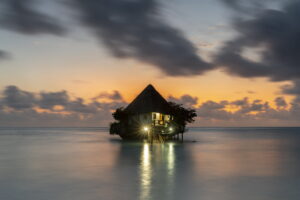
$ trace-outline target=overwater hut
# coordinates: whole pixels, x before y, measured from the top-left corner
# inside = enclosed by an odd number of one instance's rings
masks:
[[[180,123],[180,118],[178,115],[178,110],[192,112],[196,117],[195,111],[185,109],[179,105],[174,103],[168,102],[159,94],[154,87],[150,83],[125,109],[121,108],[117,109],[113,114],[114,117],[117,121],[111,124],[110,131],[111,134],[116,134],[125,139],[146,139],[150,141],[157,140],[162,142],[162,141],[170,139],[179,138],[179,134],[181,134],[181,139],[183,139],[183,134],[185,130],[185,123]],[[190,120],[182,120],[185,122]],[[191,118],[190,121],[194,121]]]

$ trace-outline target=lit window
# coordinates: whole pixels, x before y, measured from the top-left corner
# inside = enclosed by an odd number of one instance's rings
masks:
[[[170,115],[165,115],[164,117],[165,121],[169,121],[170,119]]]
[[[155,119],[160,120],[160,113],[156,113],[156,115]]]

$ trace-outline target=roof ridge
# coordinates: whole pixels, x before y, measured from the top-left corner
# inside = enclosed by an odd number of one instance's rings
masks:
[[[131,113],[137,114],[141,113],[156,112],[168,113],[169,109],[169,105],[168,103],[160,93],[156,90],[152,84],[150,84],[130,103],[125,109],[125,110]]]

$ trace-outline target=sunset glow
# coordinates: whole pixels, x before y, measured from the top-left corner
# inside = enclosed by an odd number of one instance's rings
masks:
[[[97,19],[89,21],[91,16],[77,20],[65,11],[69,9],[66,5],[62,6],[58,3],[45,2],[44,9],[48,13],[45,17],[44,26],[35,25],[19,27],[6,15],[8,25],[0,29],[1,46],[0,53],[1,64],[0,83],[3,99],[8,98],[5,92],[7,87],[14,86],[19,90],[32,94],[36,101],[29,103],[35,112],[62,115],[70,115],[76,119],[93,119],[92,126],[106,126],[111,118],[110,113],[118,106],[124,106],[129,103],[149,84],[153,84],[165,98],[193,107],[204,113],[196,122],[196,125],[234,126],[238,123],[232,113],[238,112],[242,108],[233,104],[242,100],[250,105],[244,105],[243,118],[247,118],[242,126],[260,126],[260,122],[256,117],[249,119],[253,115],[270,115],[268,125],[279,125],[291,126],[299,125],[297,112],[299,95],[299,81],[297,67],[297,59],[290,54],[287,61],[281,49],[289,48],[290,44],[280,43],[284,47],[275,49],[277,39],[270,41],[263,35],[253,36],[252,46],[246,42],[251,36],[246,21],[251,19],[251,12],[244,15],[245,32],[234,26],[233,16],[238,15],[221,1],[204,0],[200,2],[192,0],[187,4],[177,0],[173,2],[164,2],[162,6],[153,0],[152,4],[157,16],[151,16],[150,24],[127,20],[130,14],[142,15],[134,18],[144,17],[145,13],[127,13],[127,11],[120,13],[124,20],[120,25],[117,17],[108,4],[107,12],[110,8],[113,13],[106,13],[112,24],[107,26]],[[35,105],[43,92],[47,98],[54,98],[55,94],[64,96],[64,102],[55,103],[52,99],[50,105]],[[264,7],[277,9],[285,15],[289,15],[291,11],[277,3],[265,3]],[[222,104],[221,112],[230,118],[224,119],[218,111],[201,109],[202,105],[212,106],[213,103]],[[17,111],[17,115],[26,110],[4,103],[3,109],[4,113]],[[53,21],[49,26],[50,16],[55,16],[59,22],[69,21],[69,28]],[[152,31],[147,41],[142,34],[144,30]],[[91,14],[92,10],[80,10],[83,16]],[[61,121],[61,126],[78,123],[70,119],[67,124]],[[237,43],[235,52],[231,51],[231,43]],[[271,60],[266,59],[267,52],[271,52],[269,56]],[[91,112],[103,110],[101,114]],[[67,101],[73,101],[70,105],[66,106]],[[239,37],[246,41],[239,43]],[[151,23],[156,24],[156,28],[151,27]],[[31,12],[40,12],[33,9]],[[287,41],[285,37],[280,39]],[[34,126],[28,122],[28,126]],[[48,93],[54,95],[49,97]],[[82,125],[87,125],[85,121]]]

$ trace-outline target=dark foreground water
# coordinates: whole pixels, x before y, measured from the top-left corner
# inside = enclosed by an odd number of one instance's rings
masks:
[[[206,129],[196,128],[187,133],[185,138],[186,142],[182,144],[171,143],[150,145],[141,143],[124,143],[117,137],[108,136],[106,129],[87,128],[83,129],[0,129],[0,200],[126,200],[145,199],[162,200],[166,199],[225,200],[300,200],[300,128],[230,128]]]

